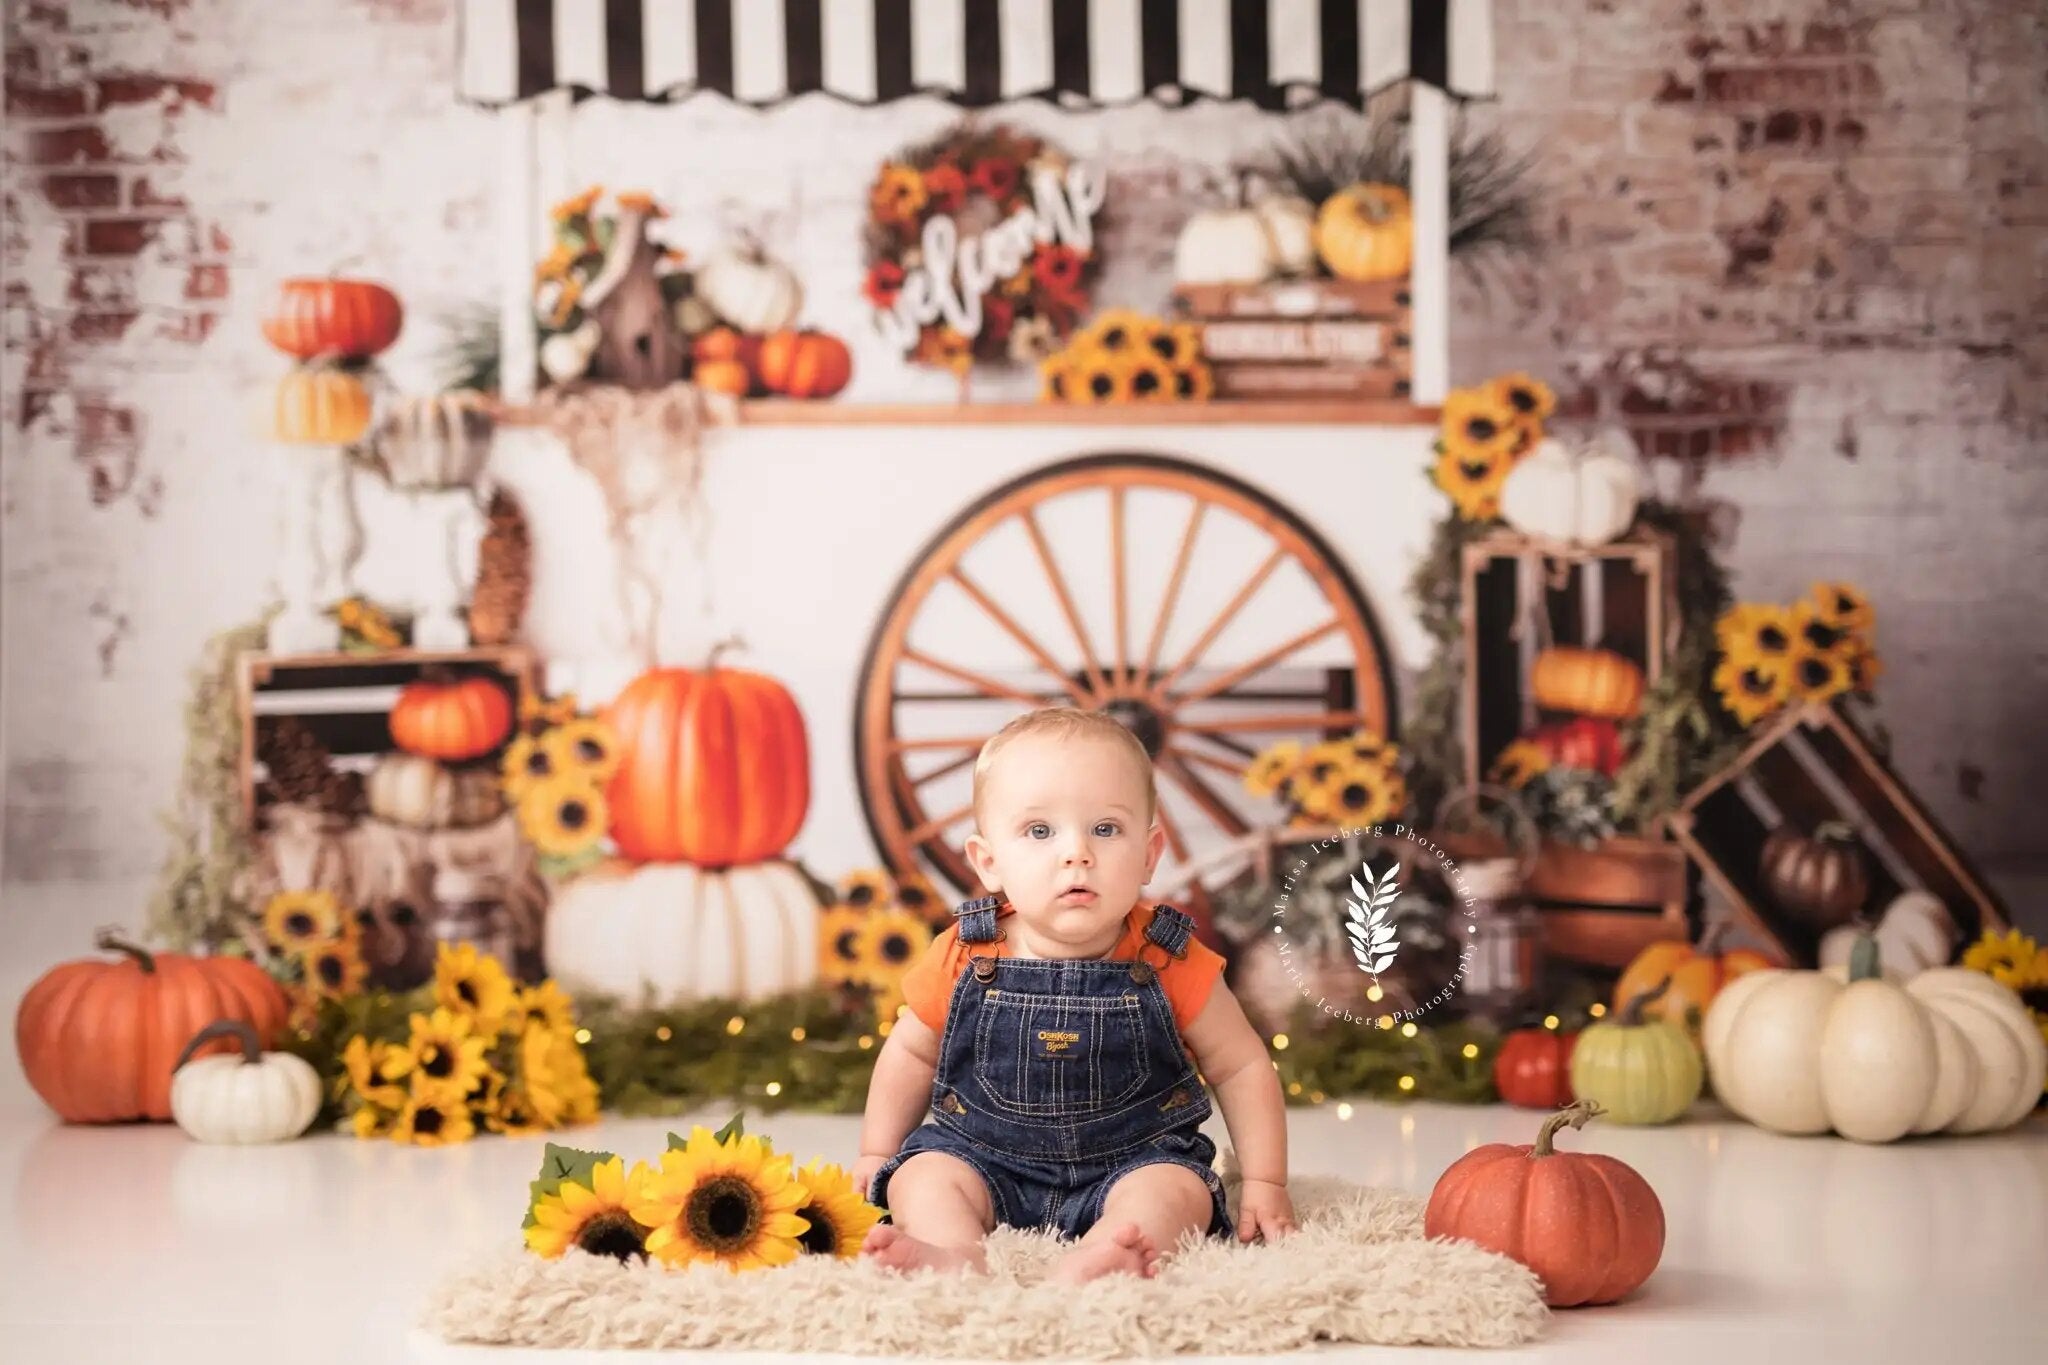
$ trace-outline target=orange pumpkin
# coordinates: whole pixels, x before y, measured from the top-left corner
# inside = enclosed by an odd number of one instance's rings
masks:
[[[358,376],[341,370],[324,368],[295,370],[280,380],[276,390],[272,438],[285,443],[343,446],[353,444],[366,433],[371,423],[372,403],[368,389]]]
[[[692,357],[696,362],[725,361],[740,361],[751,373],[757,366],[762,344],[762,338],[741,333],[730,327],[721,326],[710,329],[696,339],[692,347]]]
[[[454,680],[425,679],[404,686],[389,715],[389,726],[394,743],[406,752],[448,761],[461,761],[479,757],[497,748],[511,732],[513,711],[505,689],[481,676]]]
[[[793,696],[774,679],[749,671],[718,668],[716,651],[704,669],[662,668],[648,671],[626,687],[606,710],[604,718],[618,739],[619,763],[608,789],[612,835],[623,857],[638,861],[683,861],[709,868],[746,864],[778,856],[801,829],[808,807],[808,751],[805,724]]]
[[[1704,1013],[1721,990],[1742,974],[1779,965],[1761,953],[1741,948],[1722,954],[1716,949],[1730,922],[1721,919],[1707,929],[1697,946],[1680,941],[1654,942],[1636,956],[1617,979],[1612,1007],[1619,1012],[1627,1001],[1649,996],[1667,976],[1671,983],[1667,991],[1643,1007],[1644,1016],[1665,1019],[1685,1027],[1696,1043]]]
[[[1554,1109],[1570,1104],[1574,1098],[1569,1077],[1570,1056],[1579,1036],[1577,1032],[1530,1027],[1508,1033],[1492,1067],[1495,1086],[1503,1102],[1525,1108]]]
[[[1315,248],[1331,274],[1347,280],[1368,281],[1395,279],[1407,274],[1412,263],[1413,237],[1412,211],[1408,194],[1396,185],[1359,182],[1335,193],[1319,208],[1313,231]]]
[[[1463,1239],[1527,1265],[1543,1283],[1546,1302],[1555,1308],[1608,1303],[1622,1298],[1646,1281],[1660,1260],[1666,1231],[1661,1203],[1646,1181],[1627,1164],[1606,1155],[1556,1151],[1552,1139],[1562,1126],[1580,1127],[1600,1109],[1583,1099],[1545,1120],[1534,1144],[1491,1143],[1476,1148],[1451,1165],[1437,1181],[1424,1212],[1425,1237]]]
[[[150,953],[102,930],[95,946],[123,955],[115,962],[87,959],[63,963],[42,976],[23,997],[16,1016],[16,1043],[23,1071],[36,1092],[64,1121],[78,1123],[170,1120],[169,1094],[175,1060],[198,1029],[223,1018],[246,1022],[267,1046],[283,1027],[289,1009],[283,991],[269,975],[246,958]],[[201,1053],[232,1050],[232,1041],[222,1038]]]
[[[753,377],[746,364],[737,360],[699,360],[693,368],[693,380],[703,390],[745,397],[753,388]]]
[[[302,360],[325,356],[356,358],[372,356],[391,346],[402,330],[403,309],[396,295],[380,284],[368,281],[334,278],[304,277],[283,280],[271,309],[261,323],[265,337],[282,352]]]
[[[1529,677],[1532,696],[1540,707],[1604,719],[1625,720],[1638,714],[1645,684],[1642,670],[1632,661],[1609,650],[1572,647],[1554,647],[1538,653]]]
[[[836,337],[818,331],[781,331],[768,336],[760,345],[758,371],[765,386],[775,392],[798,398],[828,398],[840,392],[851,379],[851,357],[847,346]]]

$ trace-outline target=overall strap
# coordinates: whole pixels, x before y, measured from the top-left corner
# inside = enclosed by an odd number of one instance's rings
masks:
[[[1188,943],[1194,928],[1193,917],[1170,904],[1158,903],[1145,935],[1148,941],[1159,946],[1176,959],[1185,957]]]
[[[958,940],[963,943],[977,943],[998,941],[999,933],[996,924],[997,914],[1002,902],[1000,896],[991,895],[962,901],[952,912],[958,926]]]

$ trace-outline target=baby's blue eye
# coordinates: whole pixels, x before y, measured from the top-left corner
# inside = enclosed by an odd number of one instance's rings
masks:
[[[1116,822],[1107,820],[1098,823],[1094,830],[1098,837],[1114,837],[1120,829]]]
[[[1026,828],[1027,837],[1035,838],[1049,837],[1050,831],[1050,826],[1044,822],[1034,822]]]

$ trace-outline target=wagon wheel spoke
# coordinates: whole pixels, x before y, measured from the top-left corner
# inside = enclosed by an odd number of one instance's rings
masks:
[[[967,749],[978,752],[979,748],[992,736],[982,735],[970,737],[925,738],[912,739],[893,738],[888,741],[891,752],[898,752],[927,749],[940,749],[944,750]]]
[[[1208,507],[1208,503],[1197,500],[1194,504],[1183,532],[1156,622],[1136,677],[1149,679],[1157,667],[1159,651],[1178,601],[1200,525]]]
[[[1111,488],[1111,547],[1115,649],[1115,672],[1119,689],[1126,683],[1129,654],[1127,608],[1127,582],[1125,552],[1125,490],[1120,484]]]
[[[1182,762],[1170,753],[1159,759],[1159,767],[1178,783],[1217,826],[1233,836],[1248,832],[1249,824],[1205,783]]]
[[[949,576],[1003,629],[1014,639],[1048,672],[1058,678],[1063,688],[1078,705],[1085,708],[1091,705],[1091,698],[1073,683],[1071,678],[1034,638],[1027,633],[982,590],[963,570],[956,566],[949,571]]]
[[[1196,662],[1287,556],[1286,548],[1279,545],[1216,616],[1179,663],[1152,688],[1151,697],[1155,704],[1165,706],[1167,691],[1176,680]]]
[[[1281,660],[1332,633],[1341,629],[1342,621],[1333,617],[1326,623],[1302,632],[1291,639],[1219,677],[1212,679],[1193,691],[1172,694],[1171,699],[1175,705],[1182,706],[1210,697],[1234,687],[1239,683],[1266,670]]]
[[[912,788],[921,786],[972,765],[978,756],[978,747],[955,760],[916,778],[910,778],[906,769],[905,776]]]
[[[1207,735],[1212,732],[1233,733],[1246,731],[1355,729],[1366,723],[1366,718],[1356,710],[1274,714],[1234,718],[1192,720],[1178,716],[1174,722],[1178,729]]]
[[[1034,511],[1027,509],[1020,516],[1041,566],[1052,589],[1062,613],[1075,637],[1094,688],[1098,694],[1108,692],[1110,684],[1098,661],[1066,583],[1053,558]]]
[[[1185,762],[1199,763],[1212,768],[1241,781],[1249,771],[1249,764],[1233,762],[1190,748],[1170,744],[1167,751]]]
[[[945,814],[923,822],[910,830],[907,837],[912,844],[919,845],[961,821],[973,815],[973,804],[969,803]]]
[[[1168,845],[1176,860],[1182,863],[1189,861],[1188,848],[1163,800],[1156,803],[1156,814],[1166,838]]]
[[[1013,699],[1034,708],[1044,704],[1042,695],[1027,692],[957,665],[951,664],[915,650],[905,649],[903,659],[973,686],[981,696]]]

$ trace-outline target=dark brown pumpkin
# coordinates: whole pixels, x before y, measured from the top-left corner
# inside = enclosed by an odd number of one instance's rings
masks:
[[[1869,897],[1869,869],[1867,857],[1852,828],[1839,822],[1823,822],[1810,837],[1789,825],[1782,825],[1766,837],[1758,868],[1766,892],[1776,906],[1795,921],[1817,933],[1848,922],[1862,910]]]

